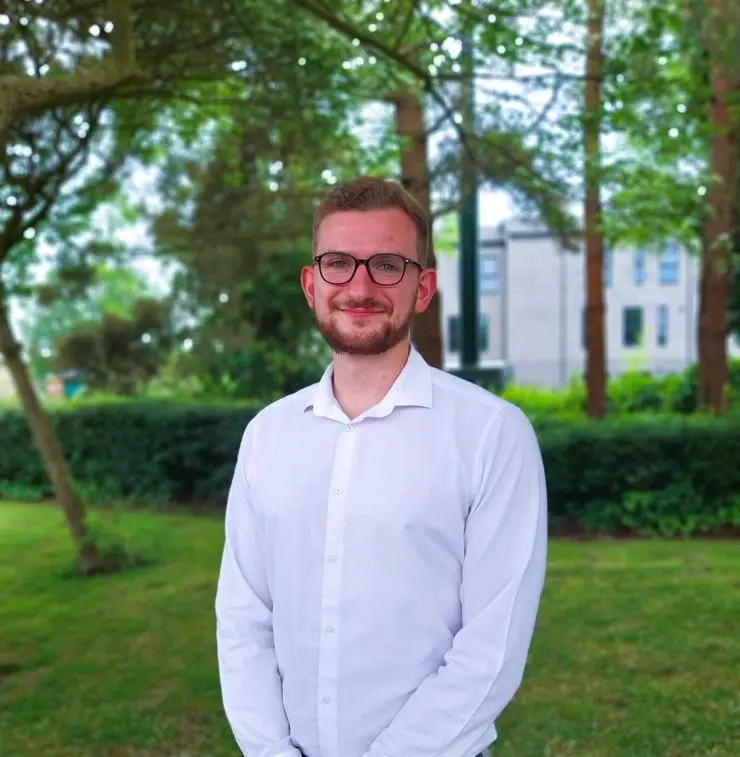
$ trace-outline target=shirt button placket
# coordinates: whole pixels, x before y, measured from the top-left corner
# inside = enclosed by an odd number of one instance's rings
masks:
[[[324,552],[326,565],[323,578],[321,604],[321,631],[319,655],[318,732],[322,757],[341,757],[338,753],[338,717],[336,691],[338,672],[338,645],[340,628],[339,605],[341,586],[342,541],[344,528],[344,504],[355,447],[356,435],[351,424],[347,424],[338,438],[333,464],[327,510]]]

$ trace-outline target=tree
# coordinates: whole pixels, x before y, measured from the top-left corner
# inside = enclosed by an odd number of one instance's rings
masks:
[[[729,334],[728,317],[734,223],[733,214],[737,205],[738,123],[733,104],[740,81],[728,74],[737,25],[726,21],[735,6],[711,6],[704,2],[656,3],[645,1],[634,18],[635,28],[631,39],[623,39],[619,59],[622,63],[619,79],[611,83],[612,102],[623,106],[610,114],[611,123],[629,135],[626,154],[614,164],[610,179],[613,192],[606,220],[612,240],[656,246],[671,238],[701,257],[701,266],[697,339],[698,359],[697,404],[718,414],[724,413],[727,378],[726,340]]]
[[[200,129],[225,102],[258,108],[260,96],[269,98],[275,71],[290,72],[294,83],[297,68],[309,72],[291,107],[300,115],[301,92],[311,91],[311,75],[336,86],[336,99],[342,99],[341,76],[335,76],[334,60],[315,55],[313,67],[296,65],[296,50],[309,42],[316,51],[320,40],[308,38],[305,23],[299,40],[287,3],[267,4],[253,0],[189,0],[174,6],[124,0],[83,3],[74,0],[37,4],[11,0],[3,5],[3,41],[0,74],[0,154],[3,158],[0,197],[0,345],[57,498],[64,511],[77,549],[81,571],[88,574],[109,567],[90,538],[82,502],[75,490],[57,438],[35,392],[8,314],[9,297],[25,293],[41,235],[52,232],[60,217],[58,207],[71,204],[82,214],[97,201],[112,197],[127,166],[133,162],[152,163],[168,145],[151,140],[161,126],[175,121],[179,131],[197,137]]]
[[[300,268],[312,259],[312,223],[316,204],[333,183],[385,167],[396,155],[384,143],[378,155],[359,142],[341,108],[313,107],[307,103],[302,125],[284,117],[291,95],[285,92],[286,101],[276,96],[269,109],[265,103],[257,112],[228,109],[221,114],[212,148],[199,162],[190,161],[187,182],[172,181],[184,156],[178,149],[168,155],[160,191],[165,207],[155,218],[156,254],[163,259],[177,262],[178,271],[174,283],[179,312],[189,323],[189,353],[182,358],[182,364],[196,367],[206,387],[239,396],[273,398],[318,378],[327,354],[315,349],[315,322],[297,283]],[[275,124],[269,132],[264,129],[265,122]],[[312,95],[323,98],[322,91],[314,89]]]
[[[134,49],[133,19],[131,0],[108,0],[106,16],[110,25],[110,50],[102,60],[89,59],[75,71],[61,73],[62,67],[54,60],[56,70],[48,78],[44,78],[50,67],[48,60],[53,62],[55,50],[44,49],[37,58],[33,55],[35,34],[43,30],[32,28],[39,17],[26,3],[8,2],[4,8],[8,13],[10,32],[6,29],[2,34],[7,43],[4,64],[5,71],[0,76],[0,145],[5,148],[18,121],[29,115],[66,105],[88,101],[95,96],[105,95],[124,85],[141,79],[142,75],[137,67]],[[67,30],[58,27],[46,30],[46,38],[51,39]],[[74,3],[58,3],[66,9],[68,23]],[[22,68],[30,64],[34,74],[21,73]],[[58,18],[53,14],[47,21],[57,22]],[[61,40],[55,39],[56,46],[61,47]],[[25,27],[31,27],[27,34]]]
[[[108,311],[99,320],[79,323],[55,343],[53,364],[56,370],[78,375],[87,388],[117,394],[132,395],[156,375],[166,356],[172,348],[176,337],[172,324],[169,301],[142,296],[133,303],[130,314],[124,315]]]
[[[603,275],[604,239],[602,224],[601,185],[601,110],[602,104],[601,83],[603,75],[603,32],[604,16],[602,0],[588,0],[586,71],[584,113],[584,137],[585,189],[584,222],[586,277],[586,410],[589,417],[602,418],[606,411],[606,356],[604,326],[604,298]]]
[[[725,412],[726,398],[725,392],[728,379],[726,345],[728,334],[728,313],[733,261],[733,241],[735,237],[735,214],[738,203],[738,173],[740,157],[740,117],[737,110],[737,101],[740,94],[740,77],[734,65],[733,47],[727,45],[728,40],[735,43],[738,38],[734,31],[740,19],[736,7],[725,0],[706,0],[710,26],[709,67],[710,104],[708,117],[711,132],[708,159],[709,171],[712,178],[707,195],[707,205],[703,233],[698,351],[699,357],[698,384],[698,403],[700,407],[710,408],[719,415]]]
[[[433,218],[430,169],[427,147],[427,130],[425,126],[422,102],[418,95],[409,90],[387,94],[386,99],[395,105],[395,124],[397,134],[404,139],[400,162],[401,170],[401,183],[416,199],[426,211],[428,217]],[[416,347],[430,365],[442,368],[443,347],[440,327],[441,315],[440,293],[436,292],[425,311],[416,317],[413,328],[412,339]],[[427,267],[436,268],[436,261],[433,236],[430,231],[430,243],[427,252]]]
[[[556,166],[563,151],[543,148],[548,139],[547,115],[558,93],[532,118],[512,118],[505,106],[514,102],[526,106],[528,98],[505,92],[505,84],[517,81],[516,67],[532,59],[554,65],[567,47],[548,38],[558,30],[558,23],[540,12],[548,6],[547,2],[485,4],[433,2],[421,6],[410,0],[395,3],[389,8],[384,4],[338,2],[330,6],[313,0],[293,0],[296,4],[372,53],[396,64],[394,79],[377,92],[378,98],[395,103],[397,126],[406,146],[402,157],[401,180],[409,184],[433,215],[455,210],[460,199],[460,165],[464,155],[476,166],[481,185],[511,188],[524,209],[533,209],[559,234],[567,249],[574,246],[575,222],[567,211],[569,194],[567,179]],[[502,80],[504,84],[474,121],[480,126],[472,132],[460,123],[460,88],[466,76],[449,45],[459,39],[463,28],[478,40],[480,77]],[[424,356],[434,365],[441,365],[440,303],[437,297],[415,325],[415,342]],[[441,157],[430,166],[425,142],[445,129],[453,137],[441,140]],[[434,195],[445,197],[443,203],[434,203]],[[538,22],[532,29],[531,18],[536,17]]]
[[[27,233],[45,218],[54,200],[54,192],[69,165],[85,154],[90,141],[84,135],[70,139],[68,125],[55,118],[53,109],[96,96],[104,96],[117,86],[130,82],[137,76],[133,46],[130,0],[111,0],[108,10],[112,25],[110,54],[101,61],[75,71],[56,74],[48,78],[19,73],[20,66],[29,62],[24,49],[25,36],[20,18],[13,27],[18,36],[14,40],[22,50],[20,55],[13,51],[13,43],[6,46],[5,70],[0,76],[0,155],[4,155],[3,175],[27,190],[24,197],[9,206],[16,209],[5,215],[0,232],[0,347],[58,501],[64,512],[77,549],[79,566],[83,573],[90,574],[108,568],[108,563],[91,538],[86,522],[84,506],[74,487],[60,443],[38,398],[10,323],[7,286],[4,282],[5,267],[13,247],[34,236]],[[13,138],[14,131],[27,141],[35,126],[31,114],[50,111],[57,126],[50,151],[52,167],[39,174],[21,173],[14,155],[8,149],[18,144]],[[37,72],[49,64],[34,60]],[[68,150],[60,149],[62,142],[72,143]]]
[[[131,316],[135,303],[150,293],[150,288],[145,280],[130,267],[98,262],[96,254],[94,260],[89,260],[84,256],[71,261],[57,261],[56,266],[42,283],[32,287],[32,295],[26,298],[23,317],[19,325],[19,332],[26,348],[34,375],[39,378],[47,373],[58,342],[81,324],[98,323],[104,315]]]

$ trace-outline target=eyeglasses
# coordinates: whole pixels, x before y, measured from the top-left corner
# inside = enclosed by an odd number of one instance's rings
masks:
[[[418,262],[402,255],[393,253],[380,253],[365,259],[359,259],[347,253],[339,252],[328,252],[314,257],[314,261],[318,264],[321,277],[328,283],[338,285],[345,284],[351,281],[360,265],[365,266],[372,281],[381,286],[392,286],[398,284],[403,278],[409,265],[416,266],[421,271],[422,267]]]

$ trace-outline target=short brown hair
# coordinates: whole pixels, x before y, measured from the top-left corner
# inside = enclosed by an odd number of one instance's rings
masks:
[[[425,266],[427,262],[430,239],[430,232],[428,214],[415,197],[398,182],[370,176],[360,176],[348,182],[338,185],[331,190],[322,201],[315,212],[313,226],[313,239],[314,251],[318,229],[322,221],[329,215],[336,212],[371,210],[400,209],[414,222],[417,232],[419,262]]]

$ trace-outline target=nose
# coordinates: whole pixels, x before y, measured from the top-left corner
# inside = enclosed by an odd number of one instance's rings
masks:
[[[376,286],[370,277],[369,273],[365,265],[359,265],[351,281],[345,285],[345,289],[353,298],[360,299],[367,297],[374,292]]]

